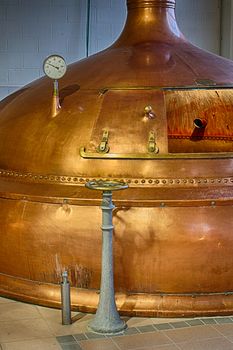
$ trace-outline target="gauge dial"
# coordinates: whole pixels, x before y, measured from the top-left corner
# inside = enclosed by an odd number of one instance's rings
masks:
[[[49,78],[54,79],[59,79],[63,77],[66,71],[67,67],[65,61],[63,57],[59,55],[52,55],[48,57],[47,57],[44,62],[43,65],[44,72]]]

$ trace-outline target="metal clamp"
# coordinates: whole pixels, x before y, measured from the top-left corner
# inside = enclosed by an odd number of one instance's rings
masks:
[[[104,130],[101,142],[97,148],[97,152],[100,153],[108,153],[109,151],[108,141],[109,133],[107,130]]]
[[[148,144],[148,152],[151,153],[157,153],[159,152],[159,148],[156,145],[155,139],[155,135],[154,131],[150,131],[149,135]]]

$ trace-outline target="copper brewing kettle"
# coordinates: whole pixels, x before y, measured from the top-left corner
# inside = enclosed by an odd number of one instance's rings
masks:
[[[133,315],[169,316],[226,314],[233,312],[233,284],[232,277],[233,255],[233,176],[233,127],[232,123],[233,101],[233,62],[204,51],[188,42],[178,28],[175,17],[175,0],[127,0],[128,15],[125,27],[119,38],[110,48],[70,66],[60,85],[60,110],[56,117],[52,118],[51,83],[46,77],[34,82],[2,101],[0,105],[0,211],[1,233],[0,258],[0,289],[2,295],[38,304],[58,306],[60,301],[58,284],[63,270],[68,268],[73,287],[72,292],[73,306],[85,311],[94,311],[98,302],[101,240],[98,225],[100,221],[100,195],[85,189],[84,184],[91,179],[112,179],[123,180],[131,185],[128,190],[113,196],[117,208],[114,215],[115,231],[114,235],[115,283],[118,307],[122,313]]]

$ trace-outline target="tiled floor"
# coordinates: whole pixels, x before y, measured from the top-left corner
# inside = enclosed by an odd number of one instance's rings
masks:
[[[61,326],[61,311],[12,301],[4,298],[0,298],[0,350],[76,350],[150,350],[233,350],[233,317],[224,317],[193,319],[164,319],[142,318],[124,318],[127,322],[128,328],[124,335],[112,336],[100,336],[87,331],[87,325],[93,316],[88,314],[72,314],[78,320],[69,326]]]

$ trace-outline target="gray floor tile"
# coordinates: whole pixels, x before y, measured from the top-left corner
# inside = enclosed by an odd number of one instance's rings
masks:
[[[191,326],[205,325],[203,324],[205,323],[198,319],[191,319],[193,320],[189,320],[185,322],[187,323]]]
[[[153,325],[148,325],[144,326],[138,326],[137,329],[142,333],[149,332],[153,332],[155,331],[155,327],[154,329]]]
[[[87,340],[88,339],[85,335],[84,333],[80,333],[78,334],[74,334],[73,336],[76,340],[77,341]]]
[[[74,343],[76,342],[73,336],[71,335],[67,335],[65,336],[60,336],[56,337],[57,341],[61,344]]]
[[[223,317],[221,318],[215,318],[215,321],[219,324],[233,323],[233,320],[229,317]]]
[[[158,330],[160,331],[165,330],[173,329],[173,328],[169,323],[165,323],[163,324],[155,324],[154,327]]]
[[[178,328],[182,328],[189,327],[189,326],[186,322],[182,321],[178,322],[172,322],[169,324],[173,326],[171,327]]]
[[[126,335],[136,334],[140,332],[134,327],[130,327],[132,328],[127,328],[124,332],[125,336]]]
[[[211,324],[216,324],[216,321],[212,318],[204,318],[200,320],[202,321],[206,324],[208,325]]]

